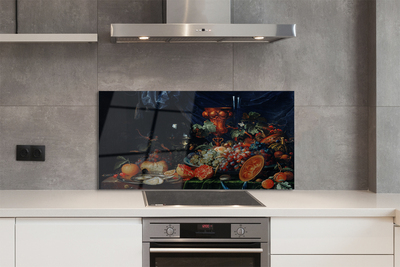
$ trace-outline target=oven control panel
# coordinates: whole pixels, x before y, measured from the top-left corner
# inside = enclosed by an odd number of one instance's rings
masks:
[[[262,233],[262,228],[260,224],[231,224],[231,238],[259,238],[260,234],[261,231]]]
[[[143,224],[143,240],[153,241],[154,240],[182,239],[191,240],[227,240],[231,239],[262,240],[268,240],[269,226],[269,220],[266,218],[256,218],[252,220],[248,219],[230,218],[229,220],[223,219],[212,219],[208,218],[204,219],[193,218],[187,219],[184,218],[174,219],[169,222],[164,219],[153,218],[152,221],[144,219]]]
[[[151,236],[149,236],[153,239],[154,238],[179,238],[180,236],[180,224],[173,223],[171,224],[166,223],[162,224],[152,224],[151,227],[151,232],[150,230]]]

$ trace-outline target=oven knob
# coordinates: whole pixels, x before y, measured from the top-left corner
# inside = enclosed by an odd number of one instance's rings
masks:
[[[245,229],[241,227],[237,229],[237,233],[240,237],[241,236],[245,234]]]
[[[174,233],[174,228],[170,227],[169,226],[166,230],[166,234],[169,236],[173,235]]]

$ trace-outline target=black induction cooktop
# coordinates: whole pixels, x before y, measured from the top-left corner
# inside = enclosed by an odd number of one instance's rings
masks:
[[[146,206],[170,206],[174,205],[187,206],[231,206],[235,205],[244,206],[265,206],[246,191],[223,190],[223,191],[215,190],[217,191],[193,190],[169,190],[165,191],[155,190],[153,191],[143,191],[144,199]]]

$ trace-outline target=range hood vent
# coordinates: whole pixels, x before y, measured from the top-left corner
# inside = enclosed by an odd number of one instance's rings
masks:
[[[165,23],[147,24],[111,24],[111,42],[116,43],[244,43],[274,42],[283,39],[296,37],[296,24],[231,24],[231,0],[164,0]]]

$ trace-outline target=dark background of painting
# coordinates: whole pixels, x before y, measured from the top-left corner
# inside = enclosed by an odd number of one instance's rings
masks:
[[[139,157],[144,157],[158,149],[163,153],[168,153],[163,147],[177,151],[178,157],[183,159],[188,154],[188,147],[183,145],[191,142],[193,123],[202,125],[206,119],[202,116],[205,107],[233,107],[234,117],[227,120],[226,124],[237,127],[241,120],[243,113],[256,112],[266,119],[266,122],[282,129],[287,137],[294,137],[294,91],[236,91],[232,92],[188,91],[126,91],[108,92],[99,92],[99,185],[104,178],[102,174],[112,174],[117,156],[124,156],[134,163]],[[206,142],[211,142],[214,136],[210,134],[205,140],[194,140],[199,144]],[[232,139],[229,132],[223,136],[224,140]]]

